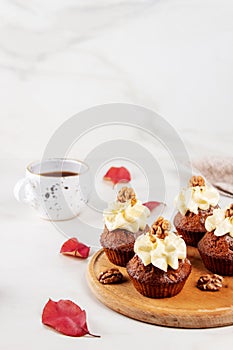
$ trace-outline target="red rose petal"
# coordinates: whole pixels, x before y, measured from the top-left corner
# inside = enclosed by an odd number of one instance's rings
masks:
[[[108,181],[112,181],[114,185],[120,182],[128,182],[131,180],[131,176],[129,171],[124,167],[111,167],[104,176],[103,179]]]
[[[166,204],[162,202],[152,201],[150,201],[142,204],[145,206],[151,211],[160,205],[164,205],[165,206]]]
[[[87,334],[95,336],[89,332],[86,322],[86,314],[85,310],[83,310],[76,304],[69,300],[60,300],[56,302],[49,299],[43,310],[42,317],[42,323],[53,328],[59,332],[66,335],[75,337],[79,337],[83,336]]]
[[[89,256],[90,248],[84,244],[78,241],[77,238],[71,238],[65,242],[62,246],[60,252],[61,253],[65,255],[71,255],[77,257],[83,258],[84,259],[88,257]]]

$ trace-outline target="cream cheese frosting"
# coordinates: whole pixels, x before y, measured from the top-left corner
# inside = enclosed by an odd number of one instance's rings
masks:
[[[205,185],[204,186],[200,186],[188,187],[187,189],[183,189],[178,195],[175,199],[175,205],[176,207],[182,215],[185,215],[187,211],[194,212],[192,213],[198,214],[198,209],[204,210],[208,210],[211,206],[215,206],[218,204],[219,200],[220,197],[218,192],[214,187]]]
[[[150,215],[150,211],[147,207],[143,205],[141,201],[137,200],[133,206],[131,200],[124,202],[124,203],[117,201],[110,204],[107,209],[105,209],[103,213],[105,225],[106,225],[109,231],[117,229],[125,229],[131,232],[136,233],[139,229],[144,230],[146,226],[146,220]]]
[[[151,263],[156,267],[166,272],[167,272],[168,266],[172,267],[174,270],[178,269],[179,263],[179,259],[186,259],[186,245],[183,239],[179,236],[172,232],[168,232],[165,238],[161,239],[153,235],[155,239],[151,240],[151,233],[148,232],[139,236],[136,240],[134,245],[134,249],[135,253],[139,256],[145,266],[149,265]]]
[[[212,212],[214,213],[208,217],[207,218],[205,222],[205,227],[208,232],[212,232],[213,231],[216,236],[222,236],[226,234],[229,234],[232,238],[233,236],[233,217],[226,217],[226,210],[230,208],[226,208],[224,209],[216,209]]]

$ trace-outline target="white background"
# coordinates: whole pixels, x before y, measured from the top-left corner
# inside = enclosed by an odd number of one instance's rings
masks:
[[[128,343],[140,350],[146,343],[154,347],[159,345],[169,349],[200,349],[204,347],[215,349],[232,344],[232,327],[203,330],[187,330],[171,329],[143,324],[114,313],[98,302],[89,290],[84,277],[88,261],[68,259],[59,255],[59,249],[65,238],[51,223],[38,219],[32,210],[15,202],[12,191],[15,182],[21,177],[28,162],[40,158],[48,141],[56,129],[71,116],[94,105],[112,102],[125,102],[142,105],[158,112],[175,128],[184,142],[192,158],[207,154],[232,155],[233,73],[232,65],[233,59],[233,4],[231,0],[172,0],[157,1],[153,0],[32,0],[28,2],[21,0],[1,0],[0,5],[0,64],[1,128],[0,132],[1,154],[1,234],[0,254],[1,260],[0,305],[1,331],[0,344],[2,349],[93,349],[117,349]],[[41,311],[49,297],[54,299],[69,298],[87,310],[89,327],[92,332],[101,335],[101,339],[80,338],[74,339],[59,335],[41,326]],[[96,243],[100,230],[83,233],[83,223],[77,219],[77,230],[74,235],[91,240]],[[84,143],[77,151],[76,158],[83,159]]]

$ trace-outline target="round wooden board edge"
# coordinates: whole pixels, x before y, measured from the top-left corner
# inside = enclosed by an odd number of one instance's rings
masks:
[[[210,316],[197,311],[195,316],[188,316],[187,313],[183,313],[181,312],[178,316],[168,312],[166,313],[162,312],[158,308],[156,313],[150,314],[149,315],[147,311],[145,317],[143,312],[143,305],[135,311],[141,311],[142,314],[139,312],[135,318],[135,313],[132,313],[132,308],[127,308],[121,304],[121,302],[117,300],[113,297],[111,292],[107,290],[106,285],[99,283],[97,278],[95,274],[94,267],[95,263],[99,256],[103,254],[103,249],[100,249],[92,256],[89,262],[86,274],[86,278],[89,286],[94,295],[96,296],[99,301],[112,310],[125,316],[142,322],[160,326],[168,327],[172,328],[195,329],[216,328],[220,327],[233,326],[233,309],[225,310],[223,315],[219,316],[219,311],[214,310],[211,314],[211,324],[209,321]],[[102,292],[104,289],[105,296],[103,296]],[[106,299],[106,293],[108,296]]]

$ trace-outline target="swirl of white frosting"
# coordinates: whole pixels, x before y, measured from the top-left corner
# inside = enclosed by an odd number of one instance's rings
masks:
[[[158,238],[154,236],[157,239],[153,243],[150,238],[150,232],[140,235],[136,240],[134,245],[134,249],[135,253],[139,256],[145,266],[149,265],[151,263],[156,267],[166,272],[167,272],[168,266],[172,267],[174,270],[178,269],[179,263],[179,259],[186,259],[186,245],[183,239],[179,236],[172,232],[169,232],[167,236],[163,239]]]
[[[229,234],[232,238],[233,236],[233,217],[225,217],[225,213],[228,208],[224,209],[216,209],[212,212],[214,213],[208,217],[207,218],[205,222],[205,227],[208,232],[212,232],[213,231],[216,236],[222,236],[226,234]]]
[[[206,186],[200,186],[188,187],[187,189],[183,189],[178,195],[175,199],[175,205],[176,207],[182,215],[185,215],[188,210],[193,213],[198,214],[198,209],[204,210],[208,210],[211,206],[215,206],[218,204],[220,197],[218,192],[214,187],[205,185]]]
[[[126,201],[128,202],[122,203],[117,201],[109,205],[107,209],[105,209],[103,213],[104,217],[105,224],[110,232],[111,231],[119,228],[121,229],[125,229],[131,232],[136,233],[139,229],[143,230],[146,225],[146,221],[150,214],[150,210],[145,206],[143,205],[141,201],[137,200],[135,204],[131,206],[131,200]]]

